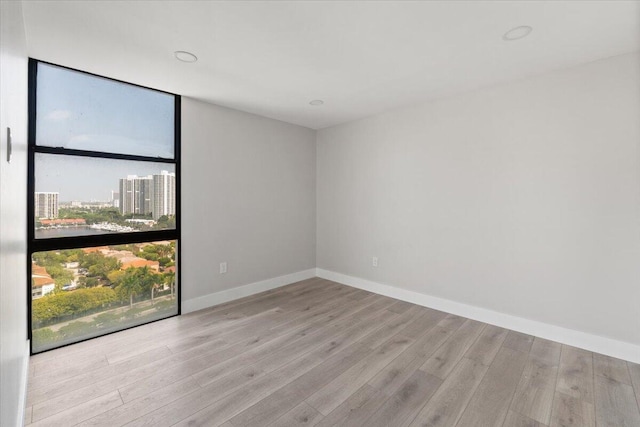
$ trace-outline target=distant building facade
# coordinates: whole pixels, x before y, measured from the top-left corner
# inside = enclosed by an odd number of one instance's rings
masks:
[[[125,215],[130,214],[147,214],[151,213],[152,201],[152,184],[153,178],[151,175],[144,177],[139,177],[136,175],[130,175],[126,178],[120,179],[119,190],[119,206],[121,214]]]
[[[166,171],[162,171],[160,175],[153,175],[153,200],[152,215],[155,220],[165,215],[175,215],[176,189],[176,180],[175,173],[170,173]]]
[[[59,192],[35,192],[35,217],[49,219],[58,217],[59,196]]]
[[[130,175],[126,178],[120,179],[119,187],[118,204],[121,214],[125,215],[132,214],[142,214],[140,215],[152,214],[153,219],[156,220],[164,215],[175,215],[176,189],[176,180],[175,173],[171,173],[163,170],[160,174],[144,176]]]

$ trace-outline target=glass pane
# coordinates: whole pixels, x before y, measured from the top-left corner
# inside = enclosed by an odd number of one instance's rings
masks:
[[[36,145],[45,146],[167,158],[174,158],[174,96],[164,93],[46,64],[38,63],[37,79]]]
[[[34,353],[178,314],[176,276],[176,241],[162,241],[158,242],[85,248],[34,253],[32,259],[32,344]]]
[[[176,219],[176,185],[175,168],[172,164],[82,157],[35,153],[35,238],[50,238],[123,232],[175,229]]]

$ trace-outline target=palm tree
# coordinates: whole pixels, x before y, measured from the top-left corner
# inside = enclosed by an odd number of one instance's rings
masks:
[[[166,245],[157,245],[156,249],[159,257],[162,258],[170,258],[170,254],[171,256],[175,250],[171,245],[172,244],[168,244]]]
[[[175,277],[175,273],[174,271],[164,272],[164,283],[168,285],[170,288],[170,293],[172,299],[174,296]]]
[[[153,302],[155,288],[158,282],[158,275],[154,272],[148,267],[144,266],[145,267],[137,268],[136,272],[142,291],[150,290],[151,294],[151,299]]]
[[[119,276],[119,282],[116,287],[116,291],[122,295],[128,296],[130,300],[130,308],[132,308],[134,294],[135,295],[142,291],[141,283],[138,276],[139,276],[136,268],[128,268],[123,275]]]
[[[117,281],[116,291],[129,297],[130,301],[130,307],[132,307],[133,297],[149,290],[151,291],[151,298],[153,301],[154,295],[154,290],[158,283],[159,276],[146,266],[139,268],[129,268],[125,270],[123,274],[117,275],[115,277]]]

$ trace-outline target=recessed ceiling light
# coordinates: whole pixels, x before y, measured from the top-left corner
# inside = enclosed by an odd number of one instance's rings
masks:
[[[197,61],[198,59],[195,55],[189,52],[183,51],[175,51],[174,54],[176,58],[177,59],[183,62],[192,63]]]
[[[310,105],[315,106],[319,106],[324,104],[324,101],[317,99],[309,102]]]
[[[516,40],[521,39],[527,36],[532,32],[533,28],[530,26],[518,26],[506,32],[503,36],[503,40],[508,41],[512,41]]]

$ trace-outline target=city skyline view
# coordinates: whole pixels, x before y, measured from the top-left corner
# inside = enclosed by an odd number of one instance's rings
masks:
[[[131,214],[153,214],[153,218],[157,220],[161,216],[175,215],[176,187],[175,173],[164,170],[159,174],[154,174],[145,176],[129,175],[119,179],[118,191],[111,190],[109,200],[96,201],[100,203],[107,203],[119,210],[122,215]],[[70,205],[59,201],[59,192],[41,192],[35,191],[35,218],[57,218],[60,205]],[[72,208],[77,203],[92,203],[92,201],[81,201],[70,201]]]
[[[164,171],[175,174],[175,165],[168,163],[159,163],[79,157],[62,156],[38,153],[35,158],[36,165],[35,192],[59,192],[59,203],[68,203],[74,201],[90,202],[95,201],[111,201],[111,191],[119,192],[119,180],[131,175],[143,176],[154,175],[159,175]]]
[[[75,201],[68,203],[61,202],[59,192],[35,192],[34,215],[36,220],[35,229],[37,238],[50,238],[70,236],[102,234],[112,232],[124,232],[143,231],[153,229],[175,229],[176,199],[176,178],[175,173],[163,170],[161,172],[143,176],[129,174],[118,179],[118,191],[110,191],[110,200],[97,202]]]
[[[175,215],[176,183],[174,174],[163,170],[160,174],[156,174],[145,176],[130,175],[119,180],[118,205],[121,214],[146,214],[151,213],[155,221],[162,216]]]

